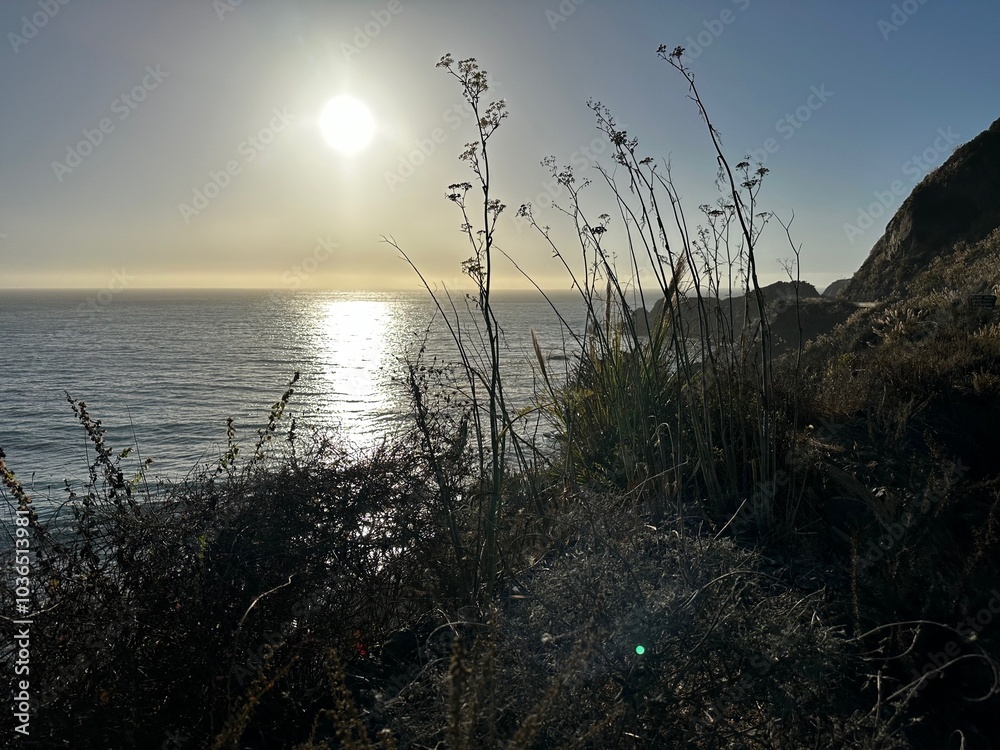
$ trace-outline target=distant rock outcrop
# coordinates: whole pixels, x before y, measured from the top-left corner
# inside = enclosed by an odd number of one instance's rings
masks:
[[[850,282],[851,278],[840,279],[831,283],[822,293],[822,297],[830,299],[837,298]]]
[[[795,301],[797,296],[799,300],[811,298],[817,298],[821,296],[817,289],[812,284],[805,282],[780,281],[760,288],[761,292],[767,305],[781,304]],[[752,292],[749,297],[753,300],[754,296]],[[796,296],[796,287],[798,287],[798,293]]]
[[[885,233],[872,249],[869,256],[841,294],[844,299],[860,303],[896,299],[905,296],[909,282],[936,257],[951,250],[959,242],[974,243],[984,238],[1000,225],[1000,119],[988,129],[961,147],[941,166],[925,177],[914,189],[888,224]]]
[[[720,299],[713,296],[704,296],[700,299],[704,309],[714,315],[716,310],[732,311],[735,320],[740,321],[744,316],[744,310],[749,309],[749,317],[755,320],[758,316],[756,298],[751,292],[748,305],[747,298],[743,295]],[[796,283],[781,281],[760,288],[766,307],[770,310],[778,310],[796,301]],[[698,298],[692,295],[681,298],[682,315],[696,316],[698,311]],[[821,296],[814,286],[807,282],[798,282],[798,300],[817,298]],[[648,316],[650,320],[658,320],[662,314],[664,302],[662,298],[656,302]],[[640,317],[643,311],[639,311]]]
[[[831,331],[857,310],[857,305],[846,301],[823,298],[812,284],[799,281],[797,297],[795,282],[777,282],[761,288],[770,327],[773,353],[777,355],[798,348],[800,326],[803,343]],[[721,330],[738,331],[748,322],[753,329],[760,316],[753,293],[748,298],[742,295],[724,299],[708,296],[702,297],[700,303],[703,314],[699,316],[699,300],[694,296],[681,297],[680,306],[686,336],[697,337],[706,331],[712,336],[718,336]],[[664,300],[660,299],[649,313],[642,310],[636,312],[635,319],[638,331],[645,331],[659,321],[663,312]]]

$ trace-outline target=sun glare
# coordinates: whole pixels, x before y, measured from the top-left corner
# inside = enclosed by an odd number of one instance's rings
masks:
[[[325,106],[320,116],[320,126],[326,140],[329,145],[345,154],[356,154],[365,148],[372,140],[375,129],[374,118],[368,108],[360,101],[350,96],[343,95],[330,100]]]
[[[322,375],[325,381],[323,392],[331,394],[331,416],[341,422],[346,435],[359,444],[374,439],[374,433],[366,433],[366,417],[389,414],[396,408],[385,370],[400,323],[395,305],[383,299],[353,299],[338,294],[327,303],[317,327],[317,350],[324,364]]]

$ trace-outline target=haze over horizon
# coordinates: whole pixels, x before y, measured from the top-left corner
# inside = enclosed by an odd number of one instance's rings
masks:
[[[0,148],[0,288],[215,288],[418,289],[419,280],[382,237],[394,237],[430,281],[461,286],[460,264],[468,255],[456,207],[445,199],[446,185],[471,179],[458,155],[475,128],[455,81],[434,66],[443,54],[476,58],[491,77],[487,100],[505,98],[510,114],[491,143],[496,194],[507,206],[496,240],[543,288],[564,289],[570,284],[541,238],[514,219],[518,205],[529,202],[570,254],[573,237],[551,204],[548,174],[538,161],[550,154],[594,180],[596,163],[611,169],[610,151],[586,102],[605,103],[648,155],[669,163],[693,231],[701,204],[714,202],[716,165],[707,133],[679,75],[656,56],[657,46],[682,47],[732,164],[749,154],[768,168],[761,205],[786,221],[794,214],[793,238],[802,248],[802,278],[821,288],[857,270],[902,202],[919,180],[1000,117],[1000,50],[994,40],[1000,8],[987,0],[813,3],[714,0],[698,4],[561,0],[458,3],[404,0],[361,2],[199,0],[177,4],[17,0],[0,9],[0,96],[7,102]],[[780,226],[773,221],[758,246],[762,284],[786,278],[778,260],[792,254]],[[494,283],[499,288],[526,287],[516,270],[502,263]],[[596,185],[589,200],[594,214],[615,212]],[[605,239],[610,246],[625,237],[615,216]],[[346,106],[331,114],[332,99]]]

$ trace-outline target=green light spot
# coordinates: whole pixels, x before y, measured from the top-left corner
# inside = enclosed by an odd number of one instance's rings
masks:
[[[640,645],[637,645],[635,649],[636,653],[640,655],[644,654],[645,650],[644,646]]]

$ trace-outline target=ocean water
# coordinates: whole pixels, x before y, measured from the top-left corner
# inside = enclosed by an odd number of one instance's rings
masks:
[[[425,361],[457,362],[457,349],[427,293],[377,293],[233,291],[128,291],[91,297],[77,291],[0,291],[0,444],[16,477],[38,497],[62,498],[64,481],[81,482],[94,454],[66,399],[66,392],[83,401],[108,430],[108,444],[117,451],[131,446],[142,459],[153,458],[149,476],[177,481],[201,464],[215,462],[226,445],[226,417],[234,418],[241,443],[250,445],[295,371],[301,372],[288,413],[302,425],[330,432],[364,449],[404,426],[408,416],[408,398],[397,378],[405,372],[403,358],[425,347]],[[504,375],[513,406],[530,404],[536,379],[530,333],[534,330],[556,376],[565,372],[574,345],[548,303],[537,292],[496,293],[495,308],[505,335]],[[585,313],[577,294],[565,291],[551,297],[560,313],[580,332]],[[474,338],[473,319],[457,296],[462,335]]]

